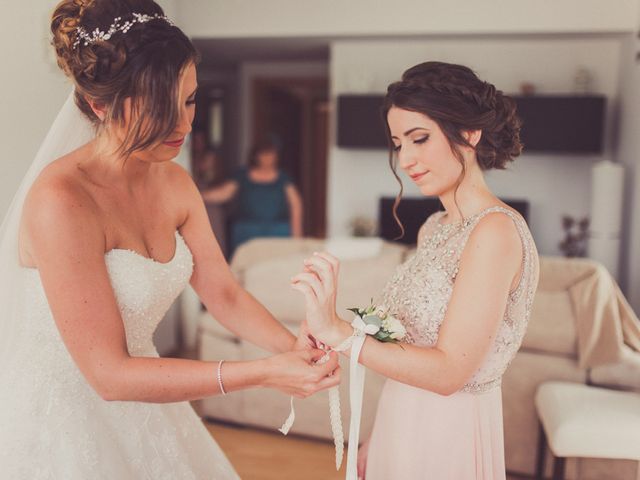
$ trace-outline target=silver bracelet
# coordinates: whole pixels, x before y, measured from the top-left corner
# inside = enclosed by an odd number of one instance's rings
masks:
[[[217,379],[220,391],[224,395],[228,394],[227,393],[224,388],[222,380],[221,371],[222,364],[224,363],[224,360],[220,360],[218,364],[217,371]]]

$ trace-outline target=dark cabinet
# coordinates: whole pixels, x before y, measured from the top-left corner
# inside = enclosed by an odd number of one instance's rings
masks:
[[[549,95],[535,95],[531,96],[513,96],[517,104],[517,112],[523,123],[521,131],[521,139],[525,147],[525,152],[574,153],[596,154],[602,152],[606,106],[606,98],[601,95],[581,95],[571,96]],[[337,145],[346,148],[369,148],[374,149],[387,148],[386,125],[381,113],[383,95],[340,95],[337,100]]]

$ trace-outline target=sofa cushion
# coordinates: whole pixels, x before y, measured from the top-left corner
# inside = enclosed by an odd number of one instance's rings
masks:
[[[236,335],[228,330],[215,319],[212,316],[208,311],[200,311],[198,319],[198,328],[200,336],[204,334],[216,337],[216,338],[239,342],[241,340]]]
[[[302,270],[304,260],[309,255],[303,254],[291,254],[285,257],[263,260],[246,268],[244,275],[244,288],[250,293],[276,317],[279,321],[287,324],[298,323],[304,319],[304,304],[302,296],[290,286],[291,278]]]
[[[302,255],[309,255],[315,251],[322,250],[325,243],[324,240],[309,238],[290,238],[259,238],[251,240],[241,245],[236,251],[230,263],[231,268],[235,275],[243,282],[243,276],[245,271],[252,266],[261,262],[297,254]]]
[[[540,419],[544,427],[550,447],[556,457],[583,457],[640,460],[640,395],[629,392],[623,392],[566,382],[550,381],[540,385],[536,393],[535,402]]]
[[[304,259],[309,255],[296,253],[287,256],[260,261],[246,268],[244,274],[244,287],[253,295],[280,321],[286,323],[298,323],[304,319],[304,303],[301,294],[291,288],[290,281],[292,277],[302,271]],[[348,260],[342,261],[340,267],[337,306],[337,313],[344,318],[349,318],[351,314],[346,309],[350,307],[368,305],[372,298],[377,297],[400,263],[403,256],[404,248],[395,245],[385,244],[378,255],[374,257]]]
[[[523,341],[523,347],[537,351],[569,355],[573,357],[577,356],[577,345],[575,324],[571,301],[567,291],[550,291],[538,290],[533,301],[531,316],[525,337]]]

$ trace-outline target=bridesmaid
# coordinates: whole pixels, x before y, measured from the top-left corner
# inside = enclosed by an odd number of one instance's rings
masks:
[[[420,230],[416,254],[400,266],[381,294],[381,303],[401,321],[407,332],[401,348],[367,337],[359,362],[388,378],[380,398],[372,436],[359,448],[358,474],[367,480],[470,479],[496,480],[505,478],[501,378],[519,348],[526,329],[539,274],[537,249],[523,218],[493,194],[484,180],[484,171],[503,168],[522,152],[514,101],[465,66],[426,61],[407,70],[399,81],[389,85],[383,108],[389,137],[391,169],[401,185],[397,164],[425,196],[438,196],[445,209],[430,216]],[[334,311],[339,265],[336,259],[322,252],[305,261],[305,271],[293,278],[293,287],[304,294],[310,330],[319,342],[334,347],[352,335],[355,330]]]

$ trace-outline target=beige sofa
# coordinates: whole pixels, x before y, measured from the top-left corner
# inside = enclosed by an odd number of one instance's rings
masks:
[[[503,379],[503,397],[506,464],[509,471],[533,475],[538,435],[538,425],[533,402],[535,390],[540,383],[547,380],[562,380],[581,383],[591,382],[616,388],[640,390],[640,355],[628,351],[624,362],[590,371],[578,368],[575,321],[569,296],[554,279],[563,274],[567,262],[586,262],[553,257],[542,257],[540,281],[527,334],[520,350]],[[232,268],[242,285],[270,310],[280,321],[293,331],[297,331],[299,322],[304,316],[302,298],[288,286],[290,278],[301,269],[303,259],[314,251],[325,249],[324,241],[311,239],[263,239],[250,242],[239,249],[232,263]],[[379,293],[396,268],[413,250],[394,244],[382,242],[376,252],[370,243],[359,249],[356,242],[344,250],[341,265],[338,311],[348,316],[347,307],[365,305]],[[233,393],[225,397],[213,397],[200,402],[199,409],[203,416],[270,429],[277,429],[288,415],[289,399],[277,392],[257,389]],[[264,357],[267,353],[239,339],[224,329],[205,311],[200,311],[194,306],[200,304],[192,291],[183,294],[183,310],[192,316],[197,315],[197,348],[199,358],[206,360],[219,359],[242,360]],[[326,393],[321,393],[302,401],[296,401],[296,422],[291,432],[322,438],[332,437],[328,420],[328,403]],[[611,462],[587,459],[567,462],[567,478],[594,479],[606,478],[635,479],[636,463],[621,461]],[[373,372],[368,372],[365,389],[361,438],[366,438],[373,423],[378,395],[385,380]],[[343,406],[343,424],[348,421],[347,388],[341,388]],[[348,381],[348,368],[343,368],[345,386]]]

